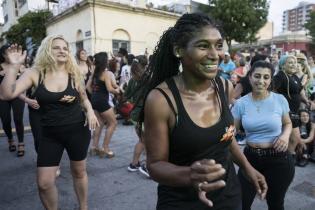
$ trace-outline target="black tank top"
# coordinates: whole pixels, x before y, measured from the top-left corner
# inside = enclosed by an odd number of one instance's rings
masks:
[[[94,77],[93,79],[92,88],[93,90],[92,95],[96,95],[107,96],[107,99],[109,94],[109,93],[106,87],[105,82],[99,79]]]
[[[39,83],[37,88],[34,94],[34,96],[37,100],[40,106],[41,120],[42,126],[56,126],[67,125],[75,123],[83,122],[85,120],[83,111],[80,104],[79,93],[72,85],[70,73],[68,76],[68,82],[67,86],[65,90],[60,92],[51,92],[47,90],[44,84],[44,78],[41,82],[41,78],[39,78]],[[76,97],[72,102],[66,102],[61,100],[65,97]]]
[[[301,96],[300,94],[303,88],[300,80],[297,75],[292,75],[290,76],[283,72],[284,71],[279,71],[277,75],[273,78],[274,89],[279,93],[283,95],[287,100],[289,104],[290,111],[294,113],[298,113],[301,101]]]
[[[175,83],[173,78],[166,81],[174,97],[177,106],[178,114],[175,113],[177,120],[177,122],[173,130],[170,135],[169,150],[169,162],[181,166],[190,166],[194,161],[205,159],[214,159],[216,162],[221,164],[227,170],[224,179],[227,183],[225,188],[208,193],[207,195],[214,203],[214,207],[210,209],[217,209],[217,207],[224,209],[231,209],[239,204],[240,200],[240,186],[238,182],[233,164],[230,157],[229,146],[231,143],[231,136],[229,133],[233,134],[234,128],[233,118],[228,106],[222,82],[220,78],[216,78],[214,83],[217,88],[218,97],[221,103],[221,116],[218,122],[210,127],[206,128],[200,127],[193,122],[186,111],[182,102],[179,91]],[[196,190],[191,187],[172,187],[163,185],[159,185],[158,190],[158,208],[163,209],[164,204],[168,205],[174,202],[178,204],[182,202],[183,206],[179,209],[195,209],[198,205],[198,209],[208,209],[199,201]],[[191,206],[187,205],[187,201],[192,201]]]

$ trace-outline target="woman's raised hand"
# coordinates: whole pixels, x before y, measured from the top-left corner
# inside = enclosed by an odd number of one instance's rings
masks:
[[[190,177],[192,181],[193,185],[198,191],[198,195],[200,200],[211,208],[213,206],[213,202],[206,197],[206,193],[210,191],[212,191],[225,187],[225,182],[226,181],[222,180],[222,176],[226,173],[225,169],[223,168],[221,164],[217,164],[214,160],[204,159],[205,160],[197,161],[191,165],[191,173]]]
[[[23,52],[21,45],[13,44],[8,48],[6,52],[9,63],[13,65],[19,65],[24,63],[27,53],[25,49]]]

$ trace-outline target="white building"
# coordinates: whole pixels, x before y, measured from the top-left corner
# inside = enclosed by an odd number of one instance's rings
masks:
[[[2,26],[0,26],[0,32],[2,33],[8,31],[12,25],[16,24],[18,19],[30,11],[34,11],[44,9],[53,9],[54,6],[56,6],[56,3],[49,2],[46,0],[3,0],[1,7],[2,7],[3,13],[3,18],[4,22]]]
[[[84,48],[90,55],[102,51],[116,53],[120,47],[126,48],[130,52],[137,55],[142,54],[146,51],[151,54],[153,51],[160,37],[165,30],[174,25],[179,16],[178,14],[158,10],[146,7],[146,1],[140,0],[128,4],[123,2],[118,2],[102,0],[95,0],[95,5],[92,0],[83,0],[50,19],[47,25],[47,34],[62,34],[70,43],[73,52],[80,48]]]

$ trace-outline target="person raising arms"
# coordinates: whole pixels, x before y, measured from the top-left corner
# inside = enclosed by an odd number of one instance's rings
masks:
[[[10,100],[17,97],[26,90],[32,87],[36,88],[34,95],[40,105],[42,134],[42,138],[39,144],[37,162],[37,181],[40,198],[45,208],[54,210],[58,210],[58,196],[55,181],[58,168],[64,149],[67,151],[70,161],[70,165],[74,188],[79,202],[80,210],[87,210],[87,201],[88,179],[86,171],[86,160],[87,152],[90,140],[90,130],[94,130],[99,125],[91,105],[86,95],[82,77],[74,59],[69,50],[69,44],[61,35],[52,35],[45,38],[42,42],[38,50],[33,68],[25,73],[16,81],[16,76],[20,66],[24,61],[27,52],[22,52],[21,46],[13,45],[8,49],[8,58],[9,62],[8,71],[3,80],[0,86],[0,98],[3,100]],[[85,117],[81,105],[81,103],[85,111],[89,129],[85,124]]]
[[[151,178],[159,183],[158,188],[158,199],[156,209],[161,210],[209,209],[232,210],[241,209],[241,200],[240,187],[232,161],[232,156],[238,165],[246,171],[249,178],[255,185],[259,194],[264,197],[267,190],[267,186],[264,177],[251,166],[240,150],[234,138],[234,131],[233,118],[228,107],[229,100],[224,93],[232,94],[232,84],[217,76],[218,71],[219,53],[222,53],[223,39],[215,23],[207,15],[194,13],[192,14],[185,14],[179,18],[174,27],[170,27],[161,37],[149,63],[147,75],[143,79],[146,96],[140,119],[140,123],[144,120],[144,142],[147,153],[147,165]],[[183,70],[181,74],[179,70],[180,63]]]

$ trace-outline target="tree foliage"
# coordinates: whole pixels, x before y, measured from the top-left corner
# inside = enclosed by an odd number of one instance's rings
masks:
[[[32,39],[32,43],[37,46],[39,46],[42,40],[46,35],[46,27],[45,25],[48,19],[52,16],[51,12],[50,12],[46,10],[39,10],[41,11],[29,12],[23,16],[18,19],[18,23],[14,25],[6,32],[1,35],[2,38],[6,38],[7,39],[9,43],[17,43],[23,46],[24,50],[26,44],[25,42],[27,37],[31,37]]]
[[[310,18],[305,25],[304,25],[307,30],[309,30],[308,34],[312,37],[312,43],[315,44],[315,13],[313,10],[310,14]]]
[[[264,26],[267,21],[268,12],[269,8],[269,2],[266,0],[209,0],[209,5],[200,7],[201,10],[207,13],[211,16],[216,20],[221,23],[223,32],[228,45],[230,48],[232,40],[239,42],[243,42],[247,43],[251,42],[256,41],[256,34],[260,28]]]

